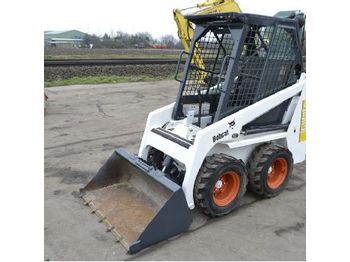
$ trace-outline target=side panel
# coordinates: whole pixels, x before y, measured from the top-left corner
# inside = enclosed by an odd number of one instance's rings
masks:
[[[223,153],[227,155],[229,155],[241,160],[242,160],[246,165],[252,152],[257,146],[261,144],[262,143],[255,143],[257,144],[253,144],[241,147],[235,148],[231,148],[226,144],[217,144],[209,151],[208,155],[212,155],[216,153]]]
[[[162,126],[169,121],[170,121],[173,110],[175,103],[173,103],[168,105],[151,112],[148,116],[142,140],[140,146],[138,156],[142,158],[145,152],[143,152],[146,146],[145,141],[147,140],[147,136],[151,131],[152,128],[156,128]]]
[[[306,157],[306,122],[305,124],[306,118],[306,83],[304,83],[303,89],[299,100],[294,112],[291,122],[287,131],[287,143],[288,149],[293,153],[294,163],[298,163],[304,161]],[[304,108],[302,107],[304,103]]]

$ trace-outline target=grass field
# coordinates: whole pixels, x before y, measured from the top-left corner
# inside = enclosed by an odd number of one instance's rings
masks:
[[[97,48],[93,49],[83,48],[69,48],[59,47],[55,48],[51,47],[52,48],[44,48],[44,59],[50,60],[51,59],[107,59],[130,58],[178,58],[181,50],[173,49],[117,49]]]
[[[177,59],[179,55],[163,54],[146,55],[130,54],[132,55],[124,54],[108,54],[104,55],[98,54],[74,54],[70,55],[45,55],[44,58],[46,60],[55,60],[76,59],[115,59],[136,58],[165,58],[173,58]]]
[[[101,84],[130,82],[153,81],[171,79],[174,77],[172,76],[159,76],[159,77],[143,75],[139,75],[137,76],[95,76],[77,77],[73,77],[68,79],[48,81],[45,81],[44,84],[45,87],[61,86],[71,85],[94,84]]]

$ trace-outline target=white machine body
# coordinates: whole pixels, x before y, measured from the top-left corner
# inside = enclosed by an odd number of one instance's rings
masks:
[[[298,163],[305,160],[306,153],[305,128],[306,74],[303,73],[297,83],[251,105],[210,125],[203,128],[193,125],[193,114],[190,110],[186,118],[178,121],[172,120],[173,103],[149,113],[138,156],[147,161],[148,150],[152,147],[173,158],[179,165],[185,167],[185,174],[182,186],[188,206],[191,210],[195,207],[193,195],[193,190],[195,181],[200,168],[206,156],[216,153],[224,153],[241,160],[246,164],[253,150],[262,143],[275,143],[289,149],[293,156],[294,163]],[[255,134],[247,135],[242,132],[242,127],[280,104],[288,99],[292,99],[282,119],[284,123],[290,123],[287,130],[278,130]],[[168,133],[192,142],[187,148],[152,131],[157,128],[164,128]]]

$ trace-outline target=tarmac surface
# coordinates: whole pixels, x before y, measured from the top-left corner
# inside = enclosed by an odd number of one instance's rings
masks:
[[[240,207],[227,216],[216,219],[208,218],[197,210],[193,210],[193,223],[188,231],[178,236],[160,243],[133,255],[128,255],[121,244],[116,242],[112,234],[106,231],[105,225],[98,223],[97,215],[91,214],[89,207],[84,206],[78,192],[96,173],[99,168],[113,152],[116,147],[124,147],[130,152],[137,153],[143,132],[148,112],[174,101],[178,90],[178,83],[174,81],[159,81],[155,82],[111,84],[107,85],[72,86],[46,88],[46,93],[49,97],[47,111],[45,118],[45,212],[44,233],[45,239],[44,260],[51,260],[306,260],[306,238],[305,234],[306,214],[305,162],[295,165],[292,177],[286,190],[277,197],[270,199],[260,199],[247,191]]]

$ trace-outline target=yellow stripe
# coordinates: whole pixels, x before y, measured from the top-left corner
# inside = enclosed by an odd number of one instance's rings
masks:
[[[306,99],[304,99],[302,104],[301,119],[300,127],[299,142],[302,142],[306,140]]]

